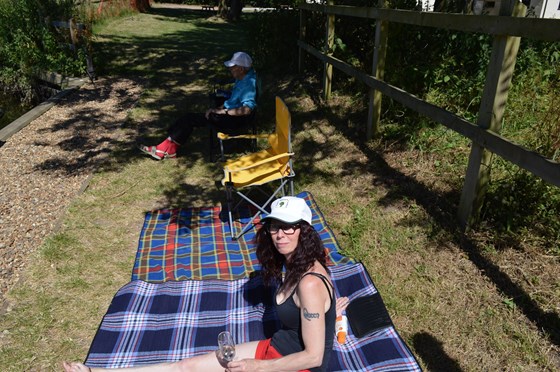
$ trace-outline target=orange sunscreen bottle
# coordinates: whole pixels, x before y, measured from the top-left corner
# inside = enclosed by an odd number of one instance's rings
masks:
[[[348,324],[346,315],[342,315],[337,317],[335,325],[336,334],[337,338],[339,344],[343,344],[345,343],[348,329]]]

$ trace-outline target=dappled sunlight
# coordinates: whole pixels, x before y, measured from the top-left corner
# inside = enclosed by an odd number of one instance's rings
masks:
[[[167,127],[186,112],[204,112],[210,104],[208,95],[214,80],[229,76],[223,62],[235,51],[245,47],[246,23],[230,24],[201,11],[168,8],[156,3],[152,11],[108,22],[94,40],[100,79],[74,92],[3,145],[0,161],[9,181],[1,185],[0,220],[5,221],[0,236],[0,252],[8,259],[13,251],[37,252],[18,291],[11,295],[10,311],[2,321],[8,331],[0,337],[0,346],[21,350],[22,356],[13,363],[30,363],[19,369],[47,370],[61,358],[83,359],[112,295],[128,280],[145,212],[170,208],[225,206],[223,163],[210,161],[209,131],[199,127],[174,159],[157,161],[140,153],[137,143],[158,144],[167,134]],[[461,163],[471,147],[468,142],[449,136],[446,129],[423,134],[434,125],[402,125],[409,112],[388,99],[383,103],[391,122],[382,123],[383,138],[366,141],[367,93],[357,91],[352,97],[336,91],[328,102],[322,99],[319,70],[312,75],[261,74],[263,86],[256,120],[258,133],[273,133],[275,124],[275,95],[284,100],[291,114],[296,194],[306,190],[313,195],[345,254],[363,262],[380,291],[397,329],[427,370],[519,369],[540,370],[557,362],[559,339],[557,253],[544,253],[526,237],[513,234],[498,240],[489,228],[480,232],[460,233],[455,217],[463,178]],[[40,242],[56,228],[59,233],[43,247]],[[24,263],[14,260],[8,270],[22,269]],[[42,328],[38,329],[28,320],[38,318]],[[266,140],[261,140],[259,150],[269,147]],[[429,152],[425,147],[432,142],[438,142]],[[335,72],[334,83],[343,78]],[[8,171],[16,162],[20,168]]]

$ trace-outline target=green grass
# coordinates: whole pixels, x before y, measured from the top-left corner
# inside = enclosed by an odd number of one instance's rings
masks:
[[[303,84],[297,76],[264,76],[265,90],[258,123],[265,129],[272,124],[274,94],[285,98],[293,116],[296,159],[296,191],[310,190],[338,239],[344,253],[362,261],[380,291],[397,328],[426,370],[510,370],[514,371],[555,370],[559,348],[546,333],[554,329],[554,314],[557,318],[560,283],[556,276],[557,257],[530,253],[533,247],[514,242],[496,244],[492,235],[458,235],[452,225],[460,172],[449,158],[460,158],[468,149],[462,140],[439,130],[420,135],[412,147],[400,148],[390,136],[386,142],[364,143],[360,137],[367,110],[349,97],[337,96],[328,106],[319,100],[318,85]],[[213,184],[222,177],[218,165],[207,162],[206,136],[197,133],[176,161],[156,162],[130,149],[132,143],[124,142],[114,152],[114,163],[97,171],[85,192],[74,200],[65,217],[60,231],[47,239],[32,258],[22,281],[9,293],[10,308],[0,319],[0,364],[2,371],[59,370],[61,360],[83,360],[99,324],[117,290],[129,281],[145,212],[165,207],[218,205],[225,197]],[[159,140],[172,119],[186,111],[204,108],[210,79],[225,72],[220,62],[244,45],[246,21],[234,25],[203,17],[196,12],[155,9],[151,14],[137,14],[104,24],[98,29],[96,49],[100,59],[107,60],[99,69],[107,74],[140,80],[144,90],[123,129],[144,140]],[[531,311],[536,308],[552,314],[552,320],[537,325]],[[427,145],[430,141],[439,144],[435,149]],[[535,302],[535,306],[526,305],[527,298]]]
[[[71,237],[64,234],[57,234],[47,239],[43,245],[41,251],[43,258],[47,261],[54,264],[59,262],[68,258],[69,254],[67,253],[67,249],[77,244],[77,241]]]

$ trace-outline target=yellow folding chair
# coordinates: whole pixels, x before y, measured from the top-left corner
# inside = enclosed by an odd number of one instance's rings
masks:
[[[221,141],[238,138],[268,138],[269,147],[263,150],[239,157],[239,158],[226,161],[223,168],[224,172],[224,177],[220,183],[225,186],[229,221],[232,239],[237,240],[252,227],[255,219],[260,213],[269,213],[265,208],[279,195],[284,196],[288,186],[290,195],[294,195],[293,179],[295,175],[292,162],[293,155],[291,141],[291,115],[286,105],[280,98],[276,96],[276,129],[274,134],[230,136],[218,132],[218,137]],[[242,229],[239,234],[236,234],[233,218],[233,214],[242,202],[246,202],[257,208],[257,211]],[[248,197],[251,190],[278,180],[279,185],[271,195],[265,194],[269,198],[261,205]],[[234,208],[234,195],[239,196],[239,201]],[[247,189],[245,193],[241,191]]]

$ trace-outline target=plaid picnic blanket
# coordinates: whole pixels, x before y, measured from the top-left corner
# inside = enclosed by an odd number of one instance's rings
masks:
[[[260,269],[253,242],[256,232],[255,226],[236,241],[232,240],[226,211],[218,207],[163,209],[147,213],[140,235],[137,253],[132,273],[132,280],[141,280],[154,283],[172,280],[196,280],[213,279],[232,280],[247,277],[253,272]],[[321,237],[328,252],[330,264],[337,264],[353,262],[351,259],[340,254],[338,242],[310,193],[302,192],[296,196],[304,198],[310,207],[313,215],[312,224]],[[235,222],[238,232],[241,228],[241,223],[249,221],[251,215],[249,209],[242,211]]]
[[[216,350],[218,332],[225,330],[231,331],[237,343],[263,339],[271,336],[278,326],[275,313],[271,307],[274,289],[265,287],[257,274],[252,278],[245,278],[232,281],[211,280],[197,281],[171,281],[160,283],[148,283],[137,280],[125,285],[115,296],[94,338],[85,363],[90,367],[101,367],[114,368],[176,360]],[[329,371],[421,371],[418,363],[393,326],[391,326],[357,339],[350,328],[346,343],[340,346],[335,340]],[[376,293],[376,289],[362,263],[330,266],[337,294],[341,296],[347,295],[351,299]]]

